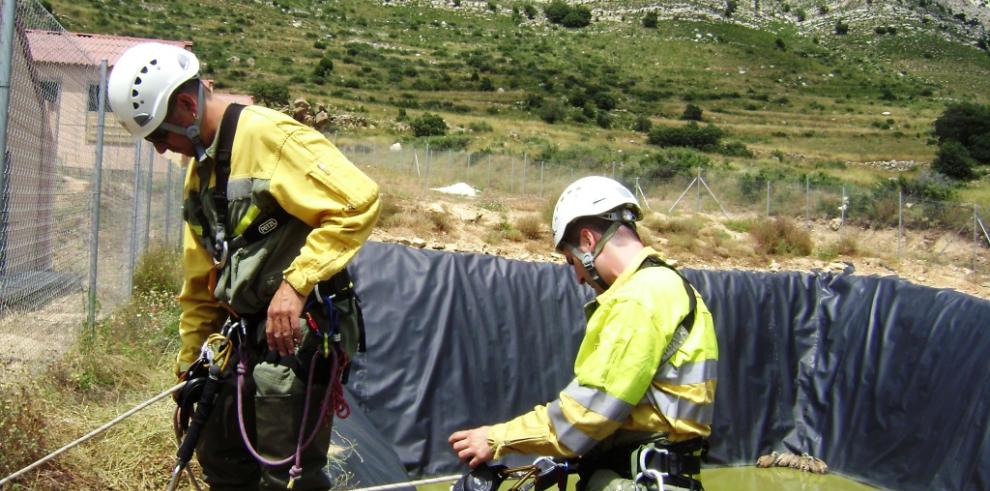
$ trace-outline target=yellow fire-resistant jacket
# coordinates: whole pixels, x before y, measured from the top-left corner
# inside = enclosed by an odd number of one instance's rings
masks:
[[[504,423],[492,426],[488,438],[497,459],[509,452],[568,457],[585,456],[592,448],[646,441],[662,435],[671,443],[708,435],[711,429],[718,351],[712,316],[699,295],[693,289],[697,302],[693,330],[667,364],[660,365],[662,356],[678,325],[689,312],[689,300],[683,281],[674,271],[665,267],[638,267],[651,255],[660,255],[652,249],[645,248],[607,290],[597,297],[598,306],[588,319],[586,332],[575,361],[575,378],[559,395],[558,399]]]
[[[215,178],[213,158],[219,137],[215,136],[206,161],[189,165],[184,188],[184,215],[186,221],[183,244],[184,285],[178,298],[182,310],[179,329],[181,346],[177,359],[177,373],[184,371],[197,358],[202,344],[210,333],[217,332],[227,313],[221,302],[240,314],[262,313],[283,279],[301,295],[308,295],[316,284],[343,270],[369,235],[380,211],[378,186],[340,153],[336,147],[317,131],[281,113],[258,106],[247,106],[241,112],[233,142],[227,193],[229,205],[226,229],[230,238],[242,233],[254,219],[277,207],[284,209],[293,218],[270,234],[232,254],[226,267],[214,274],[212,257],[201,241],[202,219],[215,223],[217,216],[212,199]],[[204,174],[209,176],[209,184],[202,186]]]

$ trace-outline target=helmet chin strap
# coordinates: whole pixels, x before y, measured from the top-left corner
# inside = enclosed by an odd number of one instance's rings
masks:
[[[200,128],[202,123],[205,99],[203,86],[201,83],[198,88],[197,100],[199,111],[196,113],[194,122],[189,126],[184,128],[178,125],[166,122],[162,123],[161,127],[171,132],[186,136],[193,144],[196,155],[197,162],[203,162],[207,157],[206,150],[202,141]]]
[[[611,286],[601,276],[594,264],[595,259],[601,254],[607,241],[611,239],[614,234],[623,223],[619,221],[613,221],[601,238],[597,242],[593,252],[586,251],[582,251],[575,246],[570,247],[572,255],[579,259],[587,274],[586,280],[598,286],[602,291],[606,290]]]

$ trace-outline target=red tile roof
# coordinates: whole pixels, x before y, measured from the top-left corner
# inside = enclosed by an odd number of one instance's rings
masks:
[[[76,33],[27,29],[26,33],[32,58],[36,61],[43,62],[92,66],[98,65],[101,59],[107,59],[111,67],[123,53],[132,46],[144,42],[154,41],[190,49],[192,45],[192,41],[179,41],[95,34]]]

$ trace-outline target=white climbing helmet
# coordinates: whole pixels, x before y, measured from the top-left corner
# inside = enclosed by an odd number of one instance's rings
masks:
[[[197,76],[199,72],[199,61],[194,54],[177,46],[154,42],[148,42],[132,46],[121,56],[113,67],[108,83],[108,98],[111,109],[126,129],[136,137],[143,138],[157,129],[167,116],[169,99],[175,89],[188,80]]]
[[[564,234],[568,225],[577,218],[588,216],[598,216],[613,221],[634,222],[642,217],[641,209],[634,195],[620,183],[612,179],[599,176],[590,176],[579,179],[571,184],[561,193],[554,210],[552,224],[555,248],[560,249]]]

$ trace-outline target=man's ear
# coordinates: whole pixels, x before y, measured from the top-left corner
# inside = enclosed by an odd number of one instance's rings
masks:
[[[580,241],[581,245],[586,245],[588,251],[593,251],[596,244],[596,238],[594,234],[590,229],[586,228],[582,228],[579,232]]]

